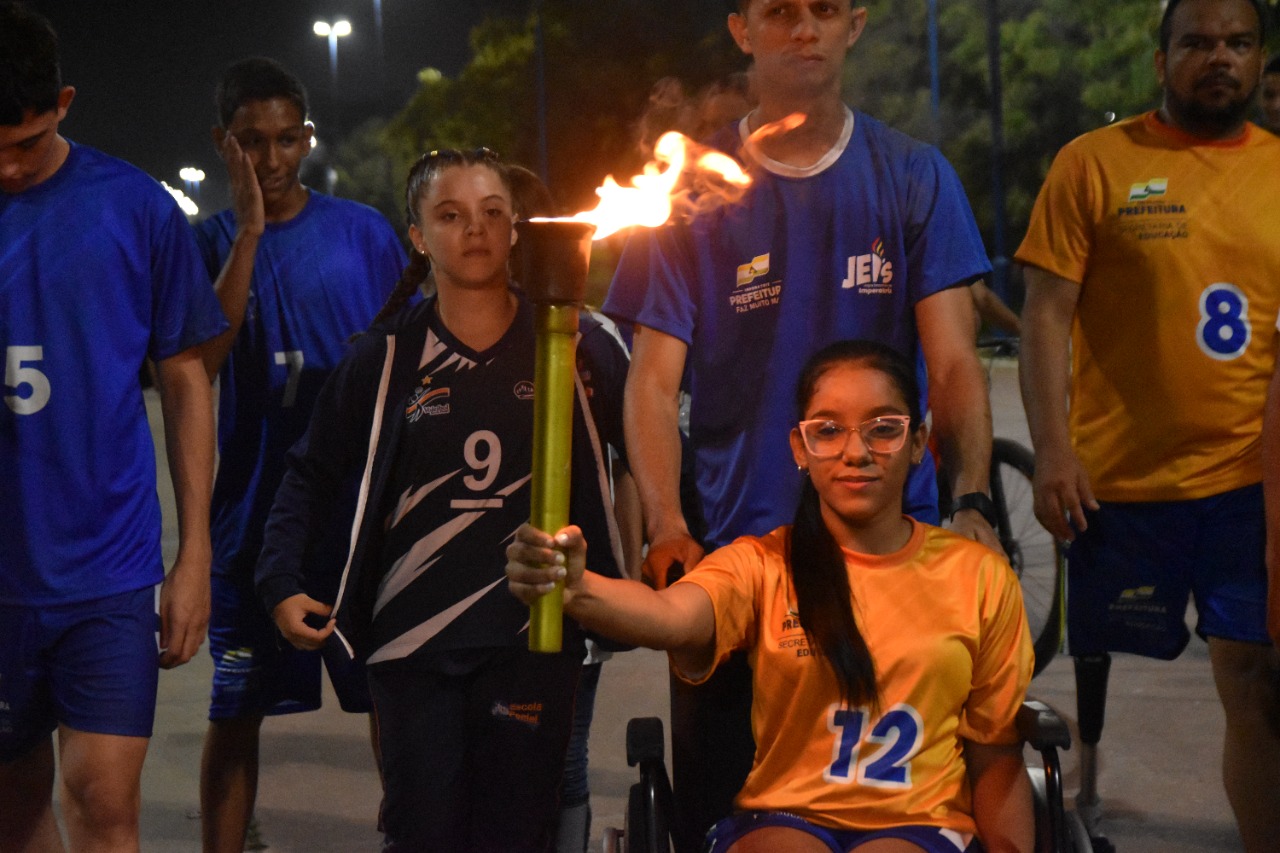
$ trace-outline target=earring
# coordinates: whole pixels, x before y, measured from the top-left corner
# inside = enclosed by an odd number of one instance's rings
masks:
[[[807,467],[797,464],[797,471],[803,476],[808,476],[809,472]]]

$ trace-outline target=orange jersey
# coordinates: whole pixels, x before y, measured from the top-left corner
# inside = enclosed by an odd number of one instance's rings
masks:
[[[824,659],[813,655],[797,618],[786,562],[787,526],[762,537],[744,537],[710,555],[679,582],[696,584],[709,594],[715,610],[717,666],[733,650],[747,648],[753,672],[752,726],[757,746],[753,768],[735,803],[743,810],[787,811],[826,827],[868,829],[914,824],[937,826],[968,834],[975,833],[963,748],[965,740],[988,744],[1017,743],[1014,720],[1031,676],[1033,654],[1017,579],[1005,561],[983,546],[943,530],[914,522],[909,544],[896,553],[877,557],[845,551],[856,618],[874,659],[881,697],[879,714],[843,705],[834,671]]]
[[[1081,136],[1060,151],[1040,192],[1018,260],[1082,285],[1073,327],[1070,420],[1073,442],[1098,498],[1116,501],[1189,500],[1221,493],[1261,481],[1260,438],[1264,400],[1275,363],[1280,286],[1280,140],[1250,124],[1240,139],[1208,143],[1165,125],[1151,112]]]

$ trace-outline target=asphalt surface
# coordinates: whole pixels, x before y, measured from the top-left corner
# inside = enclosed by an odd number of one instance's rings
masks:
[[[1241,849],[1220,780],[1220,754],[1224,721],[1212,683],[1206,646],[1196,638],[1179,660],[1167,663],[1117,655],[1112,668],[1106,730],[1102,741],[1100,782],[1104,830],[1121,853],[1203,853]],[[262,841],[275,853],[344,853],[379,849],[375,823],[380,787],[369,749],[366,719],[342,713],[330,693],[319,712],[269,719],[263,727],[261,776],[257,813]],[[157,726],[143,774],[142,850],[181,853],[199,850],[198,772],[211,670],[206,650],[193,663],[161,676]],[[640,649],[617,656],[604,667],[590,746],[594,819],[591,850],[600,850],[604,826],[621,826],[627,789],[636,776],[624,760],[625,721],[634,716],[666,716],[666,656]],[[991,369],[996,434],[1026,442],[1026,430],[1016,386],[1016,366],[1002,360]],[[1053,705],[1070,723],[1076,716],[1071,660],[1060,656],[1033,682],[1031,694]],[[1074,793],[1078,779],[1077,749],[1063,755],[1068,793]],[[172,496],[162,465],[161,496],[171,525]],[[174,543],[172,527],[166,527],[166,549],[171,555]],[[148,402],[153,414],[158,410],[153,397]]]

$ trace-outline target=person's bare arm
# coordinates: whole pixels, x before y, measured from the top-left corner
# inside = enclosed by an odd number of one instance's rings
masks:
[[[1021,325],[1019,316],[1005,304],[995,292],[980,279],[969,286],[979,320],[979,326],[984,322],[994,328],[1012,335],[1021,336]]]
[[[628,469],[622,469],[615,478],[614,487],[614,511],[622,544],[625,565],[621,567],[623,576],[638,580],[642,577],[641,568],[643,557],[644,534],[643,527],[643,513],[634,477]]]
[[[1035,846],[1035,823],[1031,785],[1023,761],[1021,744],[1005,745],[985,745],[966,740],[964,750],[972,794],[973,815],[979,837],[988,853],[1032,853]]]
[[[678,422],[679,389],[687,352],[687,345],[677,338],[644,326],[637,326],[635,333],[631,365],[627,377],[624,404],[624,426],[630,466],[639,492],[649,545],[648,555],[643,565],[643,574],[659,589],[665,588],[670,567],[678,562],[690,570],[703,555],[702,547],[691,537],[681,509],[679,497],[681,450]]]
[[[209,528],[209,520],[214,464],[214,425],[211,388],[198,348],[194,347],[156,363],[167,451],[176,502],[179,537],[178,555],[160,588],[160,664],[167,668],[184,664],[194,656],[204,639],[210,612],[210,569],[212,557]]]
[[[709,595],[695,584],[678,584],[657,591],[637,581],[610,578],[586,571],[587,546],[578,527],[566,527],[552,537],[525,523],[517,531],[515,541],[507,548],[507,575],[511,592],[527,605],[551,590],[559,579],[564,581],[564,613],[589,630],[630,645],[666,650],[677,668],[687,674],[704,674],[714,662],[715,636],[714,609]]]
[[[1265,405],[1261,443],[1266,520],[1266,561],[1269,575],[1268,626],[1273,642],[1280,648],[1280,364],[1278,364],[1271,381]]]
[[[215,142],[227,168],[231,186],[237,231],[225,263],[213,285],[223,311],[230,324],[226,331],[202,345],[201,355],[209,381],[213,381],[227,358],[245,316],[257,246],[265,228],[265,215],[262,194],[251,162],[234,137],[219,128],[214,128]]]
[[[1034,506],[1037,519],[1059,540],[1069,540],[1074,537],[1073,524],[1077,532],[1086,529],[1084,508],[1097,509],[1088,476],[1071,446],[1068,418],[1068,390],[1070,374],[1070,332],[1081,290],[1081,285],[1033,266],[1026,266],[1027,295],[1023,313],[1023,335],[1020,353],[1020,385],[1036,459],[1034,482]]]
[[[919,337],[927,368],[933,427],[945,467],[952,475],[952,494],[957,496],[975,492],[988,493],[992,429],[987,382],[973,342],[974,310],[968,287],[953,287],[929,296],[917,303],[915,313]],[[995,532],[977,510],[967,509],[955,513],[951,529],[998,551],[1002,550]]]

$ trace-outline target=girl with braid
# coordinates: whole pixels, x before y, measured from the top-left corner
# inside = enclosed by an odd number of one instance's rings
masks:
[[[1030,851],[1033,847],[1032,799],[1014,720],[1031,675],[1032,653],[1018,582],[1005,560],[983,545],[903,515],[903,496],[909,465],[921,459],[925,440],[913,365],[891,348],[865,341],[843,341],[819,351],[803,369],[797,393],[798,422],[789,435],[794,462],[806,475],[794,522],[761,537],[743,537],[709,555],[681,580],[662,591],[585,571],[587,534],[572,525],[550,537],[525,524],[508,550],[510,589],[528,603],[564,579],[565,612],[589,630],[626,642],[667,650],[677,675],[692,682],[704,681],[735,649],[747,651],[753,674],[752,726],[757,746],[753,767],[735,802],[736,812],[711,829],[708,849],[715,853],[761,851],[958,853],[979,850]]]
[[[382,758],[384,851],[547,851],[554,845],[560,785],[584,649],[582,630],[567,621],[562,654],[532,654],[527,649],[527,610],[503,590],[504,549],[530,512],[535,344],[531,305],[509,279],[508,260],[515,240],[511,185],[505,168],[488,149],[434,151],[417,160],[408,177],[405,200],[413,257],[387,305],[323,388],[306,436],[290,452],[289,468],[274,504],[256,577],[258,592],[285,637],[295,645],[366,661]],[[586,314],[581,321],[572,464],[571,517],[610,547],[601,567],[615,576],[620,560],[610,494],[609,449],[621,447],[621,392],[628,363],[619,343]],[[328,523],[332,495],[353,471],[361,481],[350,552],[335,602],[308,597],[305,543]],[[435,292],[416,304],[406,305],[430,268]]]

